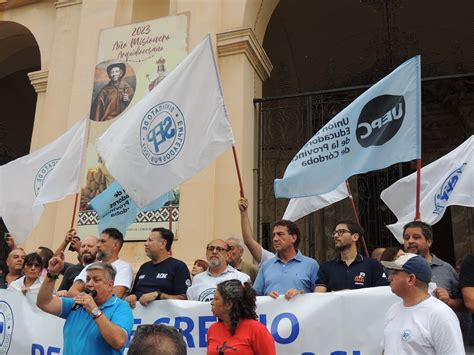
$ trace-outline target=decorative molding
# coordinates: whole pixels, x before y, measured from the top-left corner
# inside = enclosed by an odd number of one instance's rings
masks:
[[[265,51],[258,41],[252,29],[248,28],[240,29],[223,32],[217,34],[217,50],[219,57],[241,54],[245,54],[245,55],[257,73],[262,81],[264,81],[269,78],[273,67]]]
[[[48,79],[49,71],[47,70],[39,70],[41,71],[36,71],[28,73],[28,76],[30,80],[31,85],[33,86],[37,94],[46,92],[47,88]]]
[[[78,5],[82,4],[82,0],[71,1],[69,0],[60,0],[58,1],[57,1],[53,4],[56,6],[56,10],[57,9],[65,7]]]

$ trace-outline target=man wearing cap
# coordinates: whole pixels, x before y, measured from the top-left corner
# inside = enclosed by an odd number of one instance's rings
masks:
[[[392,305],[385,315],[384,326],[384,338],[383,343],[384,355],[412,354],[416,355],[425,354],[461,354],[465,353],[459,322],[454,312],[444,303],[428,293],[428,285],[431,279],[432,273],[430,266],[424,258],[412,253],[408,253],[391,262],[381,261],[389,273],[390,286],[393,292],[403,300]]]
[[[91,108],[90,119],[97,121],[107,121],[117,116],[127,108],[134,94],[134,90],[128,83],[123,80],[126,72],[126,67],[124,63],[113,63],[106,68],[107,74],[110,79],[109,83],[100,90]]]
[[[431,226],[421,221],[412,221],[405,225],[403,229],[404,248],[405,252],[415,253],[421,256],[427,261],[431,268],[432,274],[431,282],[436,285],[433,295],[451,307],[453,310],[458,311],[463,309],[463,302],[458,287],[458,275],[454,268],[448,263],[440,259],[430,252],[430,248],[433,242],[433,235]]]
[[[357,242],[364,232],[361,226],[350,220],[341,220],[337,225],[332,235],[334,239],[336,250],[340,253],[338,258],[322,263],[319,269],[315,292],[320,293],[350,289],[356,289],[379,286],[387,286],[387,280],[380,263],[376,260],[360,255],[357,249]]]

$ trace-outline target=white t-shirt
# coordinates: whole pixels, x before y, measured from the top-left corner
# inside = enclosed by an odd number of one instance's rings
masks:
[[[199,274],[194,277],[192,282],[192,286],[187,289],[187,299],[192,300],[205,302],[209,302],[213,300],[215,291],[219,283],[229,280],[234,279],[239,279],[242,283],[251,281],[248,275],[239,271],[228,265],[226,269],[221,274],[216,277],[211,274],[208,270],[203,272]]]
[[[271,258],[275,257],[275,254],[265,249],[261,246],[261,259],[259,264],[259,268],[266,260],[272,259]]]
[[[25,276],[23,276],[9,284],[8,289],[13,290],[21,291],[21,290],[24,285]],[[35,280],[35,281],[29,288],[31,293],[38,293],[39,289],[41,285],[44,280],[44,278],[40,276],[40,277]]]
[[[454,312],[444,303],[431,295],[428,299],[412,307],[405,307],[402,302],[396,303],[387,311],[384,322],[384,355],[452,355],[465,354],[462,336],[458,320]]]
[[[110,264],[116,269],[116,274],[114,282],[114,286],[121,286],[125,287],[128,292],[131,288],[133,280],[133,271],[131,267],[127,262],[118,259]],[[93,264],[88,264],[74,280],[74,282],[79,281],[86,283],[87,271],[88,267]]]

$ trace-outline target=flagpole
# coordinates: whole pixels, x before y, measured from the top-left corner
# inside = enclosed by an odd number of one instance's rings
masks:
[[[421,159],[417,159],[417,173],[416,192],[416,207],[415,220],[421,220],[420,209],[420,200],[421,180]]]
[[[232,148],[234,159],[235,164],[238,178],[240,190],[240,197],[244,197],[244,192],[243,187],[242,180],[239,167],[236,151],[234,145],[232,145]]]
[[[359,214],[356,206],[354,201],[350,186],[347,180],[345,181],[346,183],[347,189],[349,193],[349,197],[351,201],[352,207],[356,220],[357,224],[360,225],[360,223]],[[367,257],[369,257],[369,255],[365,240],[364,236],[362,234],[361,239],[364,251]]]
[[[76,193],[75,195],[74,208],[73,212],[72,217],[70,228],[71,229],[75,228],[74,227],[75,221],[75,216],[76,214],[78,201],[79,193]]]

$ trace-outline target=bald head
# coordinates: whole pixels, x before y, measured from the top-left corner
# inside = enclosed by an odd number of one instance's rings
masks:
[[[81,259],[83,264],[86,265],[90,264],[96,261],[98,238],[94,236],[87,236],[82,240],[80,250]]]

